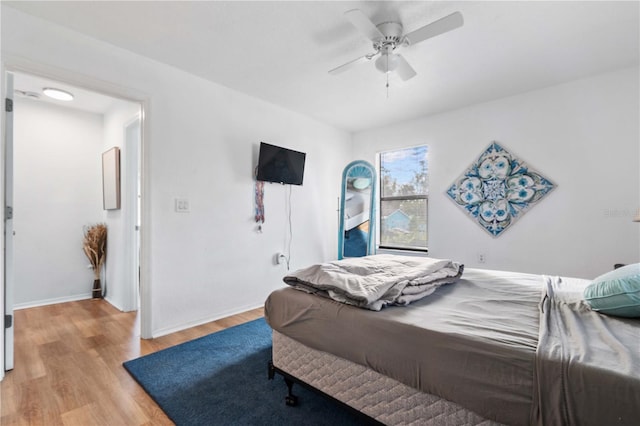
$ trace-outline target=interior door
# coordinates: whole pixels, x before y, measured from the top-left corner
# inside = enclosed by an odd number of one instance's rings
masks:
[[[126,187],[125,191],[127,211],[126,216],[126,245],[127,254],[126,258],[127,276],[127,293],[125,305],[125,310],[130,311],[137,310],[139,302],[140,246],[139,230],[140,226],[140,158],[141,126],[140,117],[125,125],[125,165]]]
[[[14,360],[13,292],[14,284],[14,277],[13,258],[14,254],[13,203],[13,74],[7,72],[6,79],[5,120],[5,140],[4,165],[5,169],[4,184],[4,216],[5,226],[4,245],[5,249],[4,254],[4,312],[5,318],[4,341],[4,370],[13,370]]]

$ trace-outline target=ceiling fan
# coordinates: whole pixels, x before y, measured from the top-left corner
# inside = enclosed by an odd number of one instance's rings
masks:
[[[458,12],[453,13],[407,34],[403,34],[403,27],[400,22],[388,21],[376,25],[358,8],[345,12],[346,19],[364,35],[373,42],[373,52],[346,63],[328,72],[333,75],[341,73],[360,63],[369,61],[379,55],[375,63],[376,68],[383,73],[396,72],[402,80],[406,81],[415,76],[416,72],[402,55],[396,53],[399,48],[414,45],[420,42],[460,27],[464,23],[462,14]]]

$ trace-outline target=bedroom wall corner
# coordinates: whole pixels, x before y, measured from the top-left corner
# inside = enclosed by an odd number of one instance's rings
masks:
[[[614,263],[640,262],[640,226],[630,220],[640,204],[640,188],[639,69],[631,67],[555,86],[386,127],[354,134],[355,157],[373,161],[377,151],[427,143],[430,147],[429,249],[432,256],[457,259],[470,267],[592,278],[613,268]],[[444,192],[492,141],[496,141],[557,184],[557,188],[500,236],[493,238],[450,200]],[[486,263],[478,263],[479,253],[485,254]]]

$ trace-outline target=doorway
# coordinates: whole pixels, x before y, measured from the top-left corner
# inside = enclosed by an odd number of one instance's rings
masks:
[[[81,250],[82,226],[98,222],[106,223],[108,229],[107,260],[103,275],[106,285],[105,299],[121,311],[138,310],[139,303],[140,240],[139,236],[141,188],[142,106],[140,102],[125,100],[50,79],[21,72],[13,72],[13,139],[14,153],[5,155],[5,193],[14,193],[12,226],[16,230],[5,234],[5,270],[14,273],[5,276],[5,314],[12,315],[12,310],[82,299],[91,297],[91,285],[93,272],[87,269],[88,262]],[[101,153],[117,145],[121,151],[121,208],[117,210],[102,210]],[[74,94],[74,103],[66,104],[44,98],[42,88],[52,86]],[[12,347],[6,343],[10,338],[5,337],[5,369],[12,368]],[[64,240],[71,241],[64,249]],[[44,235],[43,229],[52,233]],[[10,227],[5,223],[5,231]]]

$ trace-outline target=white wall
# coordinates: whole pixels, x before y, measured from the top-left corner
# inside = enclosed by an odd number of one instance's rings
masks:
[[[179,70],[21,13],[2,5],[2,59],[8,67],[21,63],[56,72],[59,76],[72,75],[120,92],[144,93],[146,103],[143,189],[143,240],[148,252],[142,254],[147,263],[143,268],[150,294],[152,334],[157,335],[261,305],[270,291],[281,286],[285,270],[272,264],[273,254],[283,250],[287,228],[284,214],[285,188],[268,184],[265,193],[266,223],[262,234],[255,233],[253,221],[253,172],[260,140],[308,153],[304,186],[293,188],[293,268],[336,257],[337,232],[336,201],[342,169],[351,158],[351,135],[303,116],[199,78]],[[176,213],[173,206],[175,197],[189,198],[192,213]]]
[[[630,220],[640,204],[639,68],[631,68],[407,122],[354,134],[354,158],[374,161],[376,152],[393,148],[423,144],[429,144],[429,247],[431,256],[457,259],[469,266],[591,278],[612,269],[614,263],[638,262],[640,257],[640,225]],[[444,192],[492,141],[496,141],[557,184],[557,188],[497,238],[491,237],[448,198]],[[486,264],[478,264],[478,253],[486,254]]]
[[[94,272],[86,267],[89,263],[82,250],[83,226],[102,221],[100,154],[102,150],[102,116],[18,97],[14,103],[14,171],[15,281],[14,302],[16,308],[91,297]]]
[[[126,269],[127,261],[126,256],[133,256],[126,246],[125,229],[126,217],[130,212],[131,207],[126,197],[128,185],[135,184],[130,181],[137,180],[137,176],[129,176],[126,167],[128,153],[124,143],[125,139],[125,126],[139,114],[141,105],[130,102],[121,101],[115,103],[104,115],[103,140],[103,151],[116,147],[121,148],[120,169],[121,209],[104,211],[104,221],[107,225],[108,231],[108,241],[107,260],[105,269],[106,299],[113,305],[122,310],[136,310],[135,306],[129,306],[129,287],[135,285],[131,280]]]
[[[187,323],[198,317],[204,318],[211,313],[227,314],[262,304],[271,290],[282,286],[283,267],[273,266],[274,253],[284,250],[287,229],[285,209],[287,187],[266,183],[264,196],[266,220],[262,233],[256,233],[253,220],[254,212],[253,172],[256,165],[259,142],[263,141],[305,152],[307,157],[303,187],[292,187],[293,222],[292,269],[336,257],[337,221],[334,201],[337,197],[341,170],[348,163],[349,135],[295,114],[192,78],[178,80],[181,91],[160,93],[152,111],[154,118],[167,117],[162,134],[165,140],[161,151],[157,149],[160,135],[156,131],[152,136],[153,163],[151,172],[153,189],[154,309],[164,314],[172,312],[177,323]],[[191,213],[175,213],[174,198],[185,198],[190,201]]]
[[[16,213],[15,224],[21,229],[16,234],[15,264],[16,268],[16,309],[91,297],[92,272],[83,267],[89,264],[81,250],[82,226],[100,222],[106,223],[108,228],[108,257],[101,284],[107,287],[106,299],[120,310],[127,306],[129,292],[127,286],[134,286],[125,271],[126,256],[131,254],[126,251],[124,235],[124,216],[129,210],[124,192],[130,178],[123,164],[128,154],[124,146],[124,125],[139,114],[140,105],[132,102],[118,101],[104,115],[84,112],[70,108],[17,97],[15,115],[15,209]],[[121,172],[122,200],[121,209],[104,211],[102,205],[101,153],[115,146],[120,147],[123,166]],[[79,228],[80,233],[69,235],[69,230]],[[62,196],[67,208],[59,208]],[[61,249],[51,250],[53,245],[62,245]],[[50,155],[55,146],[56,158]],[[78,263],[79,256],[83,262]]]

